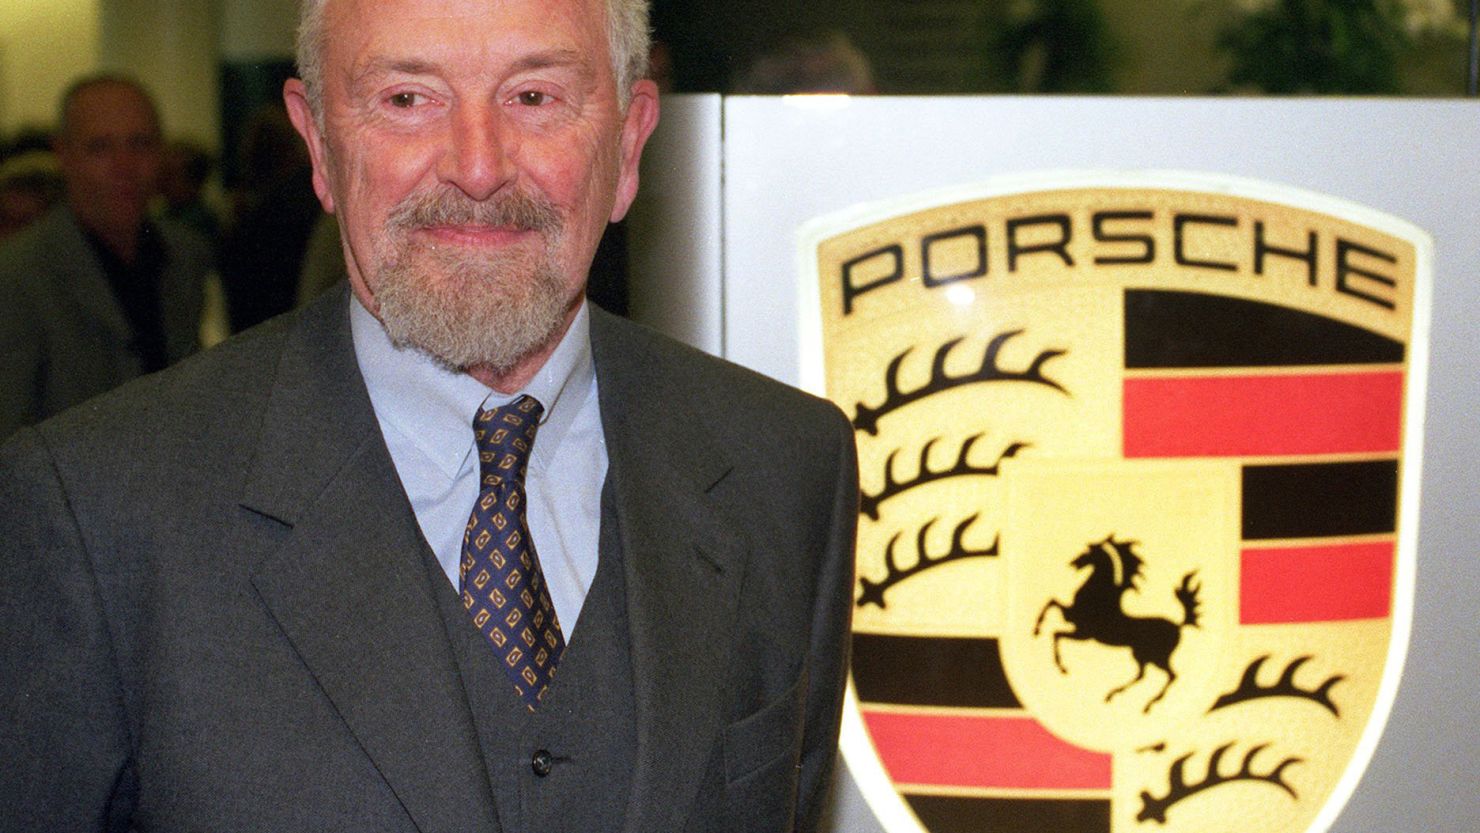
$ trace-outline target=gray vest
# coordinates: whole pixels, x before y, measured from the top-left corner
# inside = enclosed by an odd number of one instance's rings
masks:
[[[437,593],[479,738],[503,833],[581,833],[620,830],[625,817],[636,753],[635,712],[623,562],[609,488],[604,490],[598,568],[574,629],[564,623],[568,644],[554,681],[537,713],[531,713],[513,691],[513,686],[453,593]],[[433,579],[449,585],[433,559]]]

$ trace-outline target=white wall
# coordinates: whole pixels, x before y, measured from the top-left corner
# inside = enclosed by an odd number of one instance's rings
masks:
[[[53,127],[57,100],[73,78],[101,70],[119,70],[135,75],[156,95],[168,135],[191,137],[214,148],[220,141],[220,111],[218,67],[222,61],[278,60],[292,56],[298,0],[0,0],[0,137],[26,127]]]
[[[220,41],[222,58],[227,61],[245,61],[263,59],[279,59],[293,54],[298,4],[297,0],[222,0],[220,7]]]
[[[219,85],[216,71],[217,63],[216,12],[214,3],[167,0],[101,0],[99,19],[101,38],[98,68],[128,72],[138,78],[153,94],[160,109],[166,136],[187,136],[215,147],[220,133]]]
[[[53,123],[57,100],[71,78],[96,68],[100,41],[99,14],[100,0],[6,0],[0,3],[0,134],[10,134],[23,127],[49,127]]]

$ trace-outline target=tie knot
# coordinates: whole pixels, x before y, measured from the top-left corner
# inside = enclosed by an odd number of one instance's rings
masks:
[[[473,426],[480,462],[481,483],[483,487],[494,487],[510,481],[517,485],[522,485],[543,408],[532,396],[524,395],[503,406],[480,409],[474,421]]]

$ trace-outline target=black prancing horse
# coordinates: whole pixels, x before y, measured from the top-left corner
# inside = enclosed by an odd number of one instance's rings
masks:
[[[1199,585],[1192,582],[1196,571],[1187,573],[1174,593],[1184,612],[1181,624],[1163,618],[1130,616],[1122,609],[1122,598],[1127,591],[1134,590],[1141,575],[1142,558],[1134,553],[1135,541],[1116,541],[1113,534],[1102,541],[1093,543],[1070,564],[1077,569],[1090,569],[1090,574],[1076,592],[1070,605],[1051,598],[1040,613],[1032,635],[1038,636],[1050,609],[1059,609],[1069,629],[1054,632],[1053,644],[1055,664],[1063,674],[1069,673],[1060,656],[1060,642],[1064,639],[1095,641],[1107,646],[1130,648],[1139,669],[1134,679],[1106,694],[1106,702],[1143,679],[1149,664],[1162,669],[1167,678],[1162,688],[1143,708],[1145,713],[1163,697],[1176,677],[1171,664],[1171,656],[1178,646],[1182,627],[1198,627]]]

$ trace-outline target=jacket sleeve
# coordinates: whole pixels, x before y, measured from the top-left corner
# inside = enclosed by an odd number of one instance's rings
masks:
[[[106,831],[127,829],[133,776],[127,764],[129,747],[115,654],[103,613],[96,578],[62,483],[37,431],[25,428],[0,450],[0,634],[0,754],[0,831]]]
[[[858,465],[853,427],[837,412],[836,487],[819,571],[808,671],[809,684],[798,788],[798,804],[795,819],[798,832],[810,833],[817,828],[828,794],[838,750],[839,724],[848,671],[856,534],[859,499]]]

